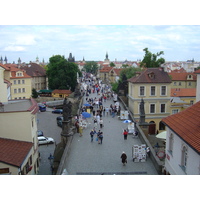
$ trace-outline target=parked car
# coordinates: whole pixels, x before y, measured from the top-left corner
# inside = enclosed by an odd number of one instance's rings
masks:
[[[37,137],[44,136],[43,131],[39,130],[37,130]]]
[[[60,116],[56,118],[57,122],[57,125],[60,127],[62,127],[63,116]]]
[[[49,137],[40,136],[39,138],[38,136],[38,139],[39,145],[46,144],[53,144],[54,143],[54,139]]]
[[[44,105],[39,105],[39,109],[41,112],[45,112],[46,110],[46,106]]]
[[[63,110],[61,109],[56,109],[51,112],[57,114],[62,114],[63,112]]]

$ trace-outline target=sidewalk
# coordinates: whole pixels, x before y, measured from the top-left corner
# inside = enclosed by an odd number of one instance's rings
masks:
[[[147,158],[147,161],[142,163],[134,163],[132,160],[132,147],[136,144],[140,145],[141,143],[140,139],[132,138],[132,135],[128,135],[127,141],[126,139],[125,141],[121,131],[128,126],[125,124],[116,116],[113,119],[110,115],[103,117],[104,125],[102,129],[104,137],[103,140],[103,144],[99,144],[95,140],[95,136],[93,142],[90,141],[90,132],[93,127],[93,117],[89,118],[88,120],[90,124],[87,128],[83,130],[83,136],[79,138],[79,134],[75,134],[72,142],[70,152],[68,157],[67,162],[64,167],[69,175],[97,175],[99,174],[110,175],[114,174],[119,175],[132,175],[136,174],[141,175],[156,175],[158,174],[151,160]],[[128,162],[125,167],[121,162],[121,155],[123,151],[127,154],[127,160]],[[105,102],[103,102],[103,106],[110,106],[110,104],[114,104],[112,99]],[[89,95],[91,97],[97,97],[97,93]],[[84,99],[83,103],[86,103],[84,95]],[[122,111],[124,106],[120,105],[122,109]],[[100,130],[99,124],[97,130]]]

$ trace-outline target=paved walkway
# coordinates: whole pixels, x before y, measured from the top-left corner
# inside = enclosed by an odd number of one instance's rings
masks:
[[[147,158],[147,161],[142,163],[136,163],[132,161],[132,147],[136,144],[140,145],[141,143],[140,139],[133,138],[130,134],[127,139],[128,140],[124,140],[122,133],[123,128],[127,128],[127,124],[124,124],[116,115],[114,119],[110,115],[103,117],[104,125],[102,129],[104,137],[103,140],[103,144],[99,144],[95,140],[95,136],[93,142],[90,141],[90,132],[93,127],[93,117],[89,118],[88,120],[91,124],[87,128],[83,130],[83,136],[81,137],[77,134],[75,134],[72,142],[70,152],[68,157],[67,162],[64,167],[69,175],[86,175],[93,174],[97,175],[100,174],[111,175],[109,174],[134,175],[136,174],[141,175],[156,175],[158,174],[151,160]],[[121,155],[124,150],[127,155],[127,160],[128,162],[125,167],[121,162]],[[113,104],[113,100],[107,100],[102,106],[110,106],[110,104]],[[89,95],[91,97],[97,97],[97,93]],[[124,106],[120,105],[122,109],[122,111]],[[84,97],[84,103],[86,103]],[[98,124],[98,130],[100,129]]]

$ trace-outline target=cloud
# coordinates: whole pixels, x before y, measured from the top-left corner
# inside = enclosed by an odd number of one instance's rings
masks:
[[[15,44],[18,45],[35,45],[37,43],[35,37],[36,36],[30,35],[19,35],[21,36],[17,36],[16,39]]]
[[[21,46],[15,46],[9,45],[11,46],[8,46],[3,49],[4,51],[8,51],[21,52],[26,51],[25,47]]]

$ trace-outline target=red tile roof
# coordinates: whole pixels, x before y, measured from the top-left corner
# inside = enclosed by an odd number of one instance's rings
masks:
[[[20,141],[10,139],[0,138],[0,162],[1,162],[18,167],[20,167],[24,160],[27,156],[27,155],[30,151],[33,145],[34,144],[30,142]]]
[[[200,74],[200,69],[199,69],[194,72],[196,74]]]
[[[167,126],[181,138],[199,154],[200,154],[200,101],[199,101],[185,110],[176,114],[171,115],[167,117],[162,120]]]
[[[172,88],[171,91],[171,97],[196,97],[196,88]]]
[[[120,75],[120,71],[122,71],[122,68],[113,68],[113,69],[117,75],[118,77]]]
[[[101,70],[98,71],[103,72],[107,72],[108,73],[111,69],[112,71],[113,67],[104,66]]]
[[[146,70],[140,73],[138,73],[140,74],[129,79],[128,80],[129,82],[136,83],[171,83],[171,80],[167,72],[166,72],[161,68],[147,68]]]
[[[174,81],[192,81],[196,80],[197,75],[193,73],[189,73],[183,72],[180,73],[172,72],[168,74],[172,77],[173,82]],[[192,75],[193,77],[193,79],[187,79],[188,75]]]

